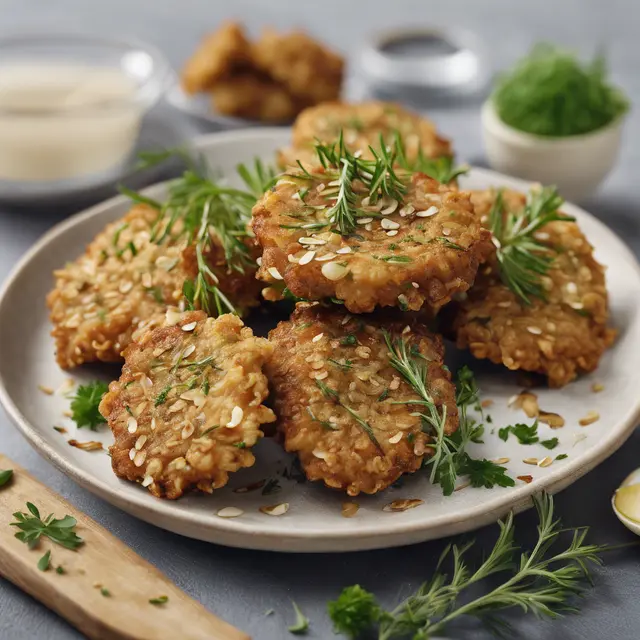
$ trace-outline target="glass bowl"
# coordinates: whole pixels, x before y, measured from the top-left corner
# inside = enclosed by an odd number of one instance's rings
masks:
[[[72,34],[24,34],[0,38],[0,199],[23,199],[33,196],[61,193],[98,186],[118,177],[129,163],[138,139],[143,119],[171,83],[172,71],[162,54],[148,45],[131,40]]]

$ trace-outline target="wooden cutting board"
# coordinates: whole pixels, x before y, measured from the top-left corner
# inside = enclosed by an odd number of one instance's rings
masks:
[[[14,469],[13,481],[0,488],[0,574],[62,616],[88,637],[103,640],[251,640],[248,636],[206,610],[201,604],[189,597],[156,568],[144,560],[118,539],[0,453],[0,470]],[[43,538],[36,549],[30,550],[27,545],[15,538],[16,528],[9,525],[15,520],[13,512],[27,512],[26,502],[34,503],[43,517],[52,512],[57,519],[71,514],[77,521],[76,533],[85,541],[75,552]],[[38,570],[38,561],[49,549],[51,553],[51,567],[46,571]],[[148,601],[163,596],[169,597],[165,604],[153,605]],[[55,570],[60,565],[65,573],[60,574]]]

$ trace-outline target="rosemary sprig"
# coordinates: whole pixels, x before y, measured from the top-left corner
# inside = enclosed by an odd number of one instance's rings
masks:
[[[373,428],[353,409],[341,401],[338,392],[321,381],[316,379],[316,385],[327,399],[341,407],[350,414],[366,434],[370,440],[374,445],[381,455],[385,455],[384,451],[376,438]],[[311,414],[314,419],[316,418]]]
[[[554,249],[542,243],[535,237],[535,233],[549,223],[560,220],[571,221],[575,219],[558,212],[564,201],[553,186],[530,190],[524,208],[516,212],[505,212],[502,191],[498,191],[489,215],[489,227],[492,233],[502,281],[527,305],[531,304],[531,298],[535,297],[545,300],[545,294],[540,277],[547,274],[554,260]]]
[[[458,166],[454,166],[453,156],[440,156],[436,158],[425,157],[422,147],[419,148],[417,157],[413,161],[409,161],[407,157],[403,140],[400,132],[396,131],[394,135],[394,140],[397,158],[397,164],[406,171],[423,173],[443,184],[448,184],[456,179],[461,175],[468,173],[469,167],[465,165]]]
[[[601,563],[599,555],[608,547],[585,543],[588,528],[574,529],[570,543],[558,551],[551,550],[566,530],[554,515],[553,497],[544,494],[533,498],[539,517],[537,542],[531,552],[521,550],[514,541],[515,530],[512,513],[499,523],[500,533],[492,551],[474,572],[466,563],[466,555],[474,543],[448,545],[441,556],[434,576],[413,594],[390,612],[383,611],[372,595],[361,587],[344,589],[337,601],[329,604],[329,611],[336,631],[356,638],[371,630],[374,624],[378,624],[377,640],[390,640],[398,638],[429,638],[444,631],[451,622],[462,616],[472,616],[503,630],[509,626],[496,615],[516,607],[540,617],[556,618],[564,612],[577,611],[574,601],[591,582],[589,565]],[[465,598],[467,588],[493,575],[510,572],[502,581],[493,580],[486,594],[471,599]],[[453,565],[451,577],[441,572],[442,564],[451,556]]]
[[[216,180],[204,159],[194,157],[184,150],[179,149],[144,155],[144,167],[163,161],[172,156],[179,156],[189,167],[180,178],[171,181],[168,188],[168,196],[165,202],[159,203],[126,188],[120,190],[134,201],[154,206],[160,213],[152,231],[151,240],[158,244],[183,241],[195,247],[197,274],[194,279],[185,281],[182,291],[190,308],[201,308],[210,315],[219,315],[226,312],[236,312],[232,302],[220,291],[219,280],[206,259],[218,244],[223,248],[227,272],[235,271],[242,273],[255,265],[245,241],[249,233],[247,227],[253,206],[260,195],[273,185],[275,178],[273,170],[256,159],[252,171],[244,165],[237,166],[238,173],[249,190],[232,188]]]
[[[465,450],[470,442],[478,442],[482,436],[483,428],[468,416],[468,408],[478,401],[478,392],[473,375],[467,367],[463,367],[458,374],[458,383],[457,402],[459,410],[459,429],[449,436],[445,431],[447,416],[446,406],[438,407],[429,389],[428,376],[428,361],[420,352],[416,344],[410,347],[403,337],[394,339],[385,331],[384,335],[389,352],[390,363],[405,379],[420,399],[403,401],[400,404],[423,406],[423,410],[418,413],[423,423],[423,430],[432,437],[433,455],[424,462],[425,466],[431,466],[430,481],[435,484],[440,484],[446,497],[454,492],[457,476],[468,476],[472,487],[514,486],[515,481],[507,475],[505,468],[485,459],[474,459]]]

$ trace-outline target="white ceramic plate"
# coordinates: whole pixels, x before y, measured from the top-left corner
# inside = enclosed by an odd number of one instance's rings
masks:
[[[560,390],[537,390],[542,409],[559,413],[566,419],[566,427],[554,431],[541,424],[542,439],[558,436],[561,445],[550,453],[540,445],[522,446],[513,439],[503,442],[488,428],[483,445],[474,445],[476,455],[492,458],[507,457],[511,476],[533,475],[533,483],[516,482],[515,488],[463,489],[446,498],[421,473],[406,479],[402,486],[373,497],[359,497],[360,510],[355,518],[342,518],[341,505],[346,496],[318,485],[281,479],[282,491],[264,497],[260,490],[235,494],[232,489],[279,474],[292,460],[272,441],[263,440],[257,451],[258,464],[235,475],[230,486],[207,496],[191,496],[176,502],[158,500],[136,484],[118,480],[111,471],[109,457],[103,452],[88,453],[67,445],[67,439],[112,441],[106,427],[96,434],[75,428],[61,413],[68,408],[68,399],[60,395],[48,396],[37,391],[38,383],[56,388],[69,376],[56,366],[44,297],[52,286],[51,271],[66,261],[74,259],[105,224],[123,215],[129,205],[124,197],[111,199],[52,228],[24,257],[6,283],[0,297],[0,400],[22,433],[35,448],[72,479],[131,514],[169,530],[200,539],[233,546],[284,551],[344,551],[401,545],[464,532],[492,522],[511,509],[525,509],[533,492],[561,490],[611,455],[625,440],[636,424],[640,411],[638,363],[640,347],[640,272],[633,254],[603,223],[576,207],[567,205],[566,212],[575,216],[596,249],[596,257],[607,266],[613,321],[621,333],[616,344],[604,357],[598,371]],[[231,175],[236,164],[259,156],[269,161],[277,147],[287,142],[288,132],[277,128],[213,134],[199,139],[195,145],[221,172]],[[489,411],[495,428],[526,419],[523,413],[507,408],[507,399],[519,391],[513,373],[477,362],[472,365],[478,376],[483,398],[495,401]],[[499,185],[526,190],[522,181],[474,168],[462,186],[477,188]],[[383,512],[382,506],[399,498],[421,498],[425,504],[401,513]],[[118,368],[87,367],[72,373],[77,381],[118,375]],[[568,453],[568,458],[544,468],[523,464],[523,458]],[[257,507],[288,501],[291,507],[285,516],[275,517],[260,513]],[[236,519],[222,519],[215,512],[224,506],[240,507],[245,513]],[[598,410],[602,419],[587,427],[579,427],[578,420],[590,410]],[[597,394],[590,391],[593,381],[603,382],[605,390]],[[64,425],[70,432],[62,436],[52,426]],[[155,197],[162,196],[162,185],[149,189]],[[449,350],[452,366],[456,366],[454,349]]]

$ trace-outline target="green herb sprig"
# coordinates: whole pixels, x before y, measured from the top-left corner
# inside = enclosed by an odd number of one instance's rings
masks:
[[[96,380],[85,385],[80,385],[77,390],[71,402],[70,406],[73,420],[79,428],[87,427],[95,431],[99,425],[105,423],[105,418],[99,413],[99,405],[102,398],[108,390],[108,384],[100,380]]]
[[[477,569],[471,570],[465,558],[474,541],[461,545],[449,544],[441,555],[434,576],[392,611],[385,611],[378,604],[373,595],[358,586],[345,588],[337,600],[329,603],[328,610],[336,631],[352,638],[360,638],[377,626],[377,640],[390,640],[404,638],[429,638],[442,633],[455,620],[463,616],[475,617],[502,631],[508,630],[508,623],[497,616],[506,610],[517,608],[540,617],[556,618],[563,613],[578,611],[575,602],[591,583],[590,566],[601,564],[600,555],[607,547],[585,543],[588,528],[575,529],[568,544],[554,551],[566,530],[554,515],[553,497],[543,494],[533,498],[539,519],[537,541],[531,551],[523,551],[514,541],[515,526],[512,513],[499,523],[500,532],[494,547]],[[497,574],[502,574],[501,580],[494,576],[483,595],[469,598],[467,588]],[[440,570],[449,558],[453,561],[450,575]]]
[[[30,549],[35,548],[43,536],[64,547],[73,550],[83,544],[83,540],[74,531],[77,524],[76,519],[68,515],[58,520],[50,513],[44,520],[34,503],[26,502],[28,512],[14,512],[13,517],[17,520],[9,524],[19,529],[15,537],[28,545]]]
[[[9,483],[12,479],[14,473],[12,469],[8,469],[6,470],[0,470],[0,488],[4,486],[9,484]]]
[[[310,622],[308,618],[304,615],[295,601],[292,601],[292,605],[294,610],[295,616],[295,620],[294,624],[288,627],[289,632],[295,635],[305,635],[308,631]]]
[[[540,278],[547,274],[553,263],[556,251],[538,240],[534,235],[544,226],[555,221],[571,221],[575,219],[558,212],[563,202],[555,187],[543,187],[529,192],[524,208],[516,212],[506,212],[502,192],[498,190],[489,215],[489,226],[496,249],[496,256],[500,266],[500,276],[505,285],[519,297],[524,304],[530,305],[532,296],[543,300],[547,298]]]
[[[493,104],[500,119],[510,126],[525,132],[541,136],[564,137],[588,133],[602,128],[623,115],[629,108],[628,101],[621,91],[610,84],[607,79],[606,63],[603,55],[597,55],[591,63],[583,64],[573,54],[548,44],[539,44],[510,71],[504,74],[499,80],[492,96]]]

